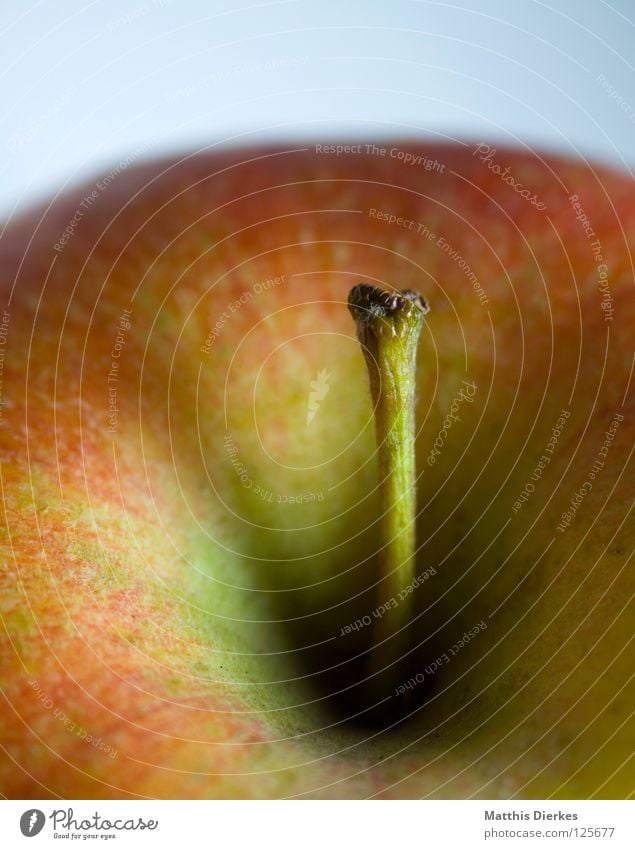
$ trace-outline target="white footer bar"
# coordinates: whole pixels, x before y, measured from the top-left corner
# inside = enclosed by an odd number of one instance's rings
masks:
[[[268,849],[382,849],[430,847],[471,849],[482,846],[501,847],[543,846],[573,849],[578,846],[629,849],[635,848],[635,802],[593,801],[544,802],[464,801],[43,801],[0,801],[0,846],[11,848],[80,845],[127,847],[225,847]]]

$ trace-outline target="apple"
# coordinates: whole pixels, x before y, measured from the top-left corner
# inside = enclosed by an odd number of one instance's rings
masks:
[[[580,161],[486,145],[392,142],[272,146],[201,153],[112,170],[5,224],[0,241],[2,295],[0,331],[1,477],[3,513],[0,791],[12,798],[548,798],[625,797],[632,790],[632,574],[626,563],[632,544],[632,353],[635,196],[627,175]],[[347,304],[349,290],[359,285],[420,293],[431,308],[420,329],[412,398],[416,530],[407,578],[390,594],[382,576],[386,536],[373,407],[366,366]],[[377,646],[404,638],[382,666]]]

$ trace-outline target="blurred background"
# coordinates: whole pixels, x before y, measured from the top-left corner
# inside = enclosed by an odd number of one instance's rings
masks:
[[[0,214],[9,215],[91,173],[162,153],[267,139],[325,139],[421,136],[518,144],[589,157],[625,168],[635,165],[635,3],[631,0],[555,0],[551,2],[495,0],[447,3],[424,0],[282,0],[253,4],[246,0],[71,0],[59,2],[4,0],[0,6]]]

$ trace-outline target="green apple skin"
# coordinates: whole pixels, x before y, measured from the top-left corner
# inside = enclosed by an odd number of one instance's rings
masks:
[[[632,574],[632,369],[635,194],[627,176],[577,161],[503,149],[490,156],[476,145],[384,144],[387,154],[328,154],[314,145],[228,150],[154,162],[95,179],[7,224],[0,241],[2,299],[2,586],[0,790],[14,798],[621,798],[633,791]],[[373,725],[359,685],[373,632],[364,622],[377,606],[378,505],[373,421],[363,360],[346,305],[348,290],[359,281],[421,292],[431,305],[418,350],[418,575],[426,575],[412,596],[411,651],[386,694],[385,726]],[[320,371],[327,386],[308,425],[309,395]]]

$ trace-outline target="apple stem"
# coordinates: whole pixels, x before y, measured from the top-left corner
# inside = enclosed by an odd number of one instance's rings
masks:
[[[416,505],[415,427],[416,352],[423,319],[429,308],[422,296],[411,290],[389,292],[367,284],[358,284],[349,293],[348,306],[354,320],[367,368],[374,411],[378,455],[381,545],[379,555],[378,610],[384,611],[374,619],[372,646],[369,656],[371,690],[378,693],[388,679],[396,676],[404,644],[404,635],[411,613],[409,588],[414,578],[416,538],[415,529]]]

